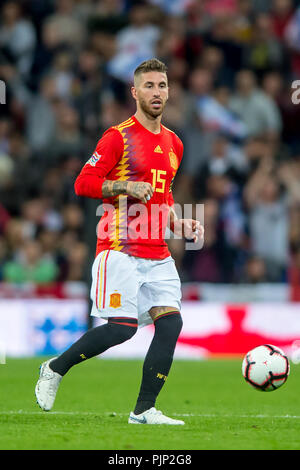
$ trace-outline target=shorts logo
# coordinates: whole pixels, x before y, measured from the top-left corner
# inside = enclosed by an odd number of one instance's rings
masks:
[[[110,302],[109,307],[116,308],[122,307],[121,306],[121,294],[117,293],[114,293],[110,295]]]
[[[97,162],[98,162],[101,157],[101,155],[99,155],[96,151],[92,156],[87,162],[86,164],[88,164],[92,166],[95,166]]]
[[[169,153],[170,164],[173,169],[177,170],[178,166],[178,162],[177,157],[172,148],[171,151]]]

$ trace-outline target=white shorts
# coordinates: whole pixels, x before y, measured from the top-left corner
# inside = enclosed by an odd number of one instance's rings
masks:
[[[90,295],[93,302],[91,316],[104,318],[115,317],[128,317],[137,319],[139,328],[153,322],[148,312],[154,306],[168,306],[181,310],[181,285],[175,263],[171,256],[161,260],[153,260],[135,257],[113,250],[103,250],[95,259],[92,268],[92,283]]]

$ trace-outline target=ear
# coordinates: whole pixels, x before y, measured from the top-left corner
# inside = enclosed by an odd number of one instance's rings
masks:
[[[137,96],[136,89],[133,85],[131,88],[131,93],[134,99],[137,100]]]

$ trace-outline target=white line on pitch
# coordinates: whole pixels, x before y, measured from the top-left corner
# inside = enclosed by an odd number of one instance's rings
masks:
[[[0,415],[45,415],[49,416],[53,415],[86,416],[99,416],[99,417],[104,415],[109,417],[120,416],[118,417],[128,416],[130,412],[124,413],[110,412],[96,413],[98,412],[63,411],[41,412],[43,411],[11,410],[7,411],[0,411]],[[236,418],[271,419],[300,419],[300,416],[294,415],[266,415],[262,414],[254,415],[250,415],[242,414],[244,415],[226,414],[205,414],[183,413],[170,413],[172,416],[183,417],[215,418]]]
[[[15,410],[11,410],[7,411],[0,411],[0,415],[20,415],[24,414],[29,415],[70,415],[70,416],[74,415],[81,416],[79,415],[88,416],[101,416],[105,415],[110,416],[122,416],[129,415],[129,413],[125,413],[105,412],[101,413],[93,412],[65,411],[59,411],[43,412],[42,410],[38,411]]]
[[[271,415],[273,416],[260,414],[256,415],[250,415],[242,414],[244,415],[228,414],[202,414],[184,413],[180,414],[174,413],[172,413],[173,416],[192,417],[196,417],[217,418],[251,418],[276,419],[300,419],[300,416],[294,415]]]

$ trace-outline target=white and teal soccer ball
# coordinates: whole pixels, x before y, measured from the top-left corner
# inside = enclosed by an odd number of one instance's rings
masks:
[[[244,358],[242,365],[242,372],[246,381],[257,390],[268,392],[276,390],[286,382],[290,371],[290,367],[288,358],[280,348],[269,344],[265,344],[257,347],[248,352]]]

